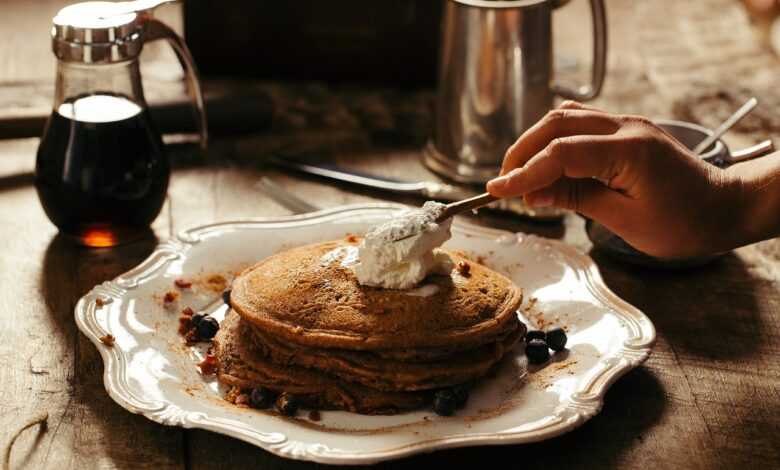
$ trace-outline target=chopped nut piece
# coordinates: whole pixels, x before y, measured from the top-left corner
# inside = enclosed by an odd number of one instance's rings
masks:
[[[457,269],[460,274],[465,277],[469,277],[470,275],[470,265],[468,262],[464,261],[460,261],[457,265]]]
[[[201,340],[197,333],[197,329],[193,327],[191,329],[184,334],[184,338],[187,345],[191,345],[200,341]]]
[[[113,347],[115,343],[115,338],[112,334],[107,334],[99,338],[102,343],[109,347]]]
[[[358,238],[356,235],[352,234],[348,234],[346,238],[346,241],[350,243],[356,243],[358,242]]]
[[[179,295],[177,292],[169,291],[164,296],[163,301],[166,303],[171,303],[178,299]]]
[[[194,315],[194,312],[192,308],[191,307],[187,307],[183,309],[181,313],[186,316],[191,317]]]
[[[239,395],[242,394],[242,390],[237,386],[232,386],[228,392],[226,393],[225,400],[231,403],[235,403],[236,400]]]
[[[98,298],[95,299],[95,303],[97,307],[103,307],[106,303],[104,299],[98,297]]]
[[[204,360],[197,364],[197,365],[200,370],[201,374],[206,375],[211,375],[216,373],[218,366],[217,357],[212,355],[207,354],[204,359]]]
[[[194,324],[193,326],[191,317],[185,315],[179,316],[179,322],[178,333],[185,336],[192,330],[194,329]]]
[[[214,274],[207,277],[206,282],[206,287],[214,292],[221,292],[227,288],[228,284],[227,279],[223,276],[218,274]]]
[[[174,283],[176,287],[184,289],[185,288],[189,288],[192,286],[192,282],[182,279],[175,279]]]

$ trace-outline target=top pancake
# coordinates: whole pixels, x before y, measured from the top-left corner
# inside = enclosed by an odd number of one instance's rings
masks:
[[[245,319],[264,331],[274,334],[287,341],[304,346],[361,350],[376,350],[401,348],[426,349],[441,347],[456,349],[478,346],[493,339],[514,325],[515,311],[522,299],[521,291],[507,278],[479,264],[448,251],[455,264],[463,260],[470,265],[470,272],[463,276],[456,268],[448,275],[429,275],[417,289],[408,291],[377,288],[360,285],[350,265],[356,258],[356,242],[337,240],[294,248],[269,257],[244,271],[234,281],[230,301],[232,307]]]

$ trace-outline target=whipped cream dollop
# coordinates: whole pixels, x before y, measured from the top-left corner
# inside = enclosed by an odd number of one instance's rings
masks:
[[[396,289],[407,289],[416,285],[430,273],[435,272],[446,274],[452,270],[452,262],[449,256],[437,248],[452,236],[450,231],[452,218],[440,223],[436,222],[437,217],[441,215],[446,205],[429,200],[421,208],[405,211],[387,222],[374,227],[367,232],[358,247],[358,262],[353,266],[360,284],[364,285]],[[411,234],[416,234],[408,238],[396,241]]]

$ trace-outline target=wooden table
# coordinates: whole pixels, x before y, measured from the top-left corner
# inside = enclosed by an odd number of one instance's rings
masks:
[[[391,469],[464,464],[474,467],[500,463],[531,468],[780,468],[780,242],[774,240],[737,250],[705,268],[684,272],[665,272],[629,267],[592,252],[610,288],[649,315],[658,329],[658,341],[650,360],[618,381],[608,393],[602,412],[577,430],[556,439],[532,445],[459,449],[419,456],[387,464]],[[281,459],[244,443],[209,432],[161,426],[123,410],[108,397],[102,385],[102,362],[94,346],[77,331],[72,317],[75,301],[93,286],[135,266],[153,249],[154,241],[136,243],[109,250],[89,250],[73,246],[58,235],[41,210],[30,180],[37,139],[0,140],[0,443],[4,444],[25,420],[39,411],[49,412],[48,427],[26,430],[16,442],[11,456],[12,468],[307,468],[313,465]],[[166,206],[153,227],[159,240],[191,225],[249,217],[282,215],[290,213],[261,194],[254,185],[265,174],[321,207],[379,199],[374,195],[281,175],[263,165],[260,156],[278,148],[314,151],[331,156],[346,166],[397,176],[427,175],[419,163],[419,145],[430,127],[430,92],[400,94],[386,91],[333,91],[325,86],[257,85],[272,98],[278,112],[270,129],[252,138],[217,141],[206,158],[178,155]],[[615,111],[701,119],[711,126],[735,105],[728,100],[752,92],[762,98],[764,110],[728,138],[734,147],[780,134],[776,126],[778,62],[757,46],[740,5],[732,0],[609,1],[611,43],[610,70],[604,94],[595,104]],[[591,250],[580,219],[571,214],[560,227],[484,216],[479,222],[566,240],[586,252]],[[588,35],[577,19],[587,14],[585,1],[577,1],[557,15],[559,42],[571,46],[570,54],[587,57],[587,44],[577,49],[576,38]],[[0,79],[14,77],[15,70],[0,52]]]

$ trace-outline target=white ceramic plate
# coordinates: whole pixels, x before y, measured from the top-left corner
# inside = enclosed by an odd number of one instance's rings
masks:
[[[226,308],[219,299],[219,275],[227,276],[252,262],[289,247],[359,233],[402,208],[394,204],[348,206],[300,216],[207,225],[183,232],[175,239],[160,245],[144,263],[112,281],[96,287],[79,301],[74,312],[79,329],[96,345],[105,363],[104,380],[109,396],[126,409],[163,424],[205,429],[242,439],[283,457],[335,464],[365,464],[443,448],[490,444],[513,444],[544,440],[571,430],[599,412],[607,389],[617,378],[646,359],[656,336],[651,320],[608,290],[591,259],[563,243],[528,235],[516,234],[454,223],[452,238],[445,246],[474,254],[485,264],[511,277],[526,293],[520,317],[532,327],[554,322],[568,329],[568,350],[543,367],[528,367],[521,345],[501,366],[496,376],[483,381],[471,395],[466,408],[453,417],[438,417],[430,409],[393,416],[366,416],[343,412],[322,412],[320,422],[310,421],[304,409],[296,419],[284,418],[270,411],[258,411],[232,406],[221,399],[224,392],[214,379],[201,376],[195,364],[205,355],[204,346],[186,347],[177,331],[178,313],[184,306],[210,310],[220,320]],[[180,278],[196,281],[191,289],[174,289],[174,280]],[[166,305],[161,299],[168,290],[182,292],[178,300]],[[99,340],[108,333],[116,338],[112,348]]]

